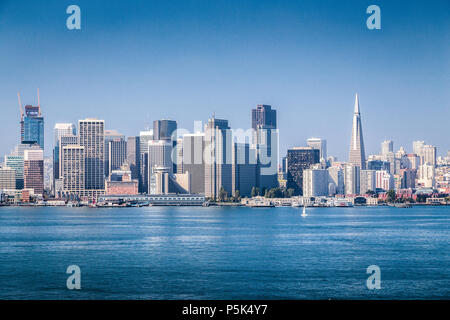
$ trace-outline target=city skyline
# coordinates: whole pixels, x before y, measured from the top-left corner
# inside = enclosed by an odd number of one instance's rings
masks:
[[[65,28],[65,6],[50,0],[45,8],[36,3],[20,1],[4,1],[0,6],[0,27],[0,38],[7,44],[0,54],[1,73],[0,104],[6,121],[1,121],[0,134],[5,137],[16,131],[19,119],[16,92],[21,92],[23,104],[37,105],[35,89],[40,87],[42,111],[45,117],[45,137],[52,137],[53,123],[62,122],[76,123],[80,118],[93,117],[105,120],[106,129],[115,129],[127,136],[134,136],[157,119],[169,118],[178,121],[178,127],[191,129],[195,119],[205,122],[212,113],[229,121],[231,128],[250,128],[250,108],[260,104],[269,104],[278,110],[278,127],[280,131],[280,153],[284,155],[288,148],[305,145],[306,138],[315,137],[326,138],[328,153],[346,161],[354,93],[359,92],[363,115],[366,155],[378,153],[381,140],[394,140],[394,148],[401,146],[412,153],[411,141],[424,140],[438,147],[438,155],[443,155],[450,147],[448,139],[443,134],[449,114],[448,71],[448,21],[445,14],[448,4],[438,0],[431,4],[411,3],[406,10],[402,4],[380,1],[383,22],[381,30],[371,31],[366,28],[366,5],[356,2],[343,4],[330,2],[319,6],[313,2],[278,4],[263,1],[247,5],[229,6],[219,1],[207,4],[136,2],[134,7],[121,1],[105,7],[101,2],[78,1],[83,17],[82,30],[70,31]],[[6,155],[18,142],[8,138],[0,140],[0,152]],[[45,156],[51,156],[52,139],[45,139]]]

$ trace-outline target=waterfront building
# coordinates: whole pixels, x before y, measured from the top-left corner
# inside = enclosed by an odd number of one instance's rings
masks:
[[[204,194],[205,190],[205,163],[203,157],[205,150],[205,133],[196,133],[194,134],[184,134],[181,140],[181,143],[177,144],[177,147],[181,152],[179,160],[181,159],[180,165],[177,166],[177,173],[189,173],[191,181],[191,193],[196,194]]]
[[[88,193],[95,197],[95,195],[104,192],[105,173],[104,166],[105,155],[104,152],[104,120],[99,120],[90,118],[92,119],[79,120],[78,124],[79,128],[78,130],[79,136],[79,145],[85,147],[85,188]],[[91,190],[91,192],[87,191]]]
[[[342,166],[334,165],[328,168],[327,167],[328,175],[328,193],[331,197],[337,194],[342,195],[344,194],[344,185],[343,170]]]
[[[148,142],[153,140],[153,130],[146,131],[140,131],[139,139],[140,145],[140,158],[139,163],[140,167],[139,192],[144,193],[148,193],[148,181],[149,177],[148,170]]]
[[[12,190],[16,189],[16,171],[13,169],[9,167],[3,167],[1,168],[0,169],[0,191],[5,190]]]
[[[110,169],[110,163],[109,165],[110,157],[110,152],[109,148],[110,146],[110,142],[115,141],[125,141],[125,136],[117,131],[118,130],[111,129],[113,130],[106,130],[105,128],[104,133],[104,175],[106,179],[109,175]],[[123,151],[120,155],[120,159],[123,160]],[[121,149],[120,147],[119,147],[121,151],[122,151],[123,147],[123,144]],[[122,166],[122,162],[118,167]],[[118,150],[116,149],[116,156]],[[117,166],[113,167],[117,169]]]
[[[307,140],[307,145],[315,149],[318,149],[320,152],[320,159],[327,159],[327,143],[325,139],[317,138],[310,138],[308,139]]]
[[[55,182],[60,176],[60,153],[59,148],[60,138],[63,136],[75,136],[76,130],[74,124],[70,123],[56,123],[54,127],[54,137],[53,160],[53,192],[55,188]]]
[[[353,195],[360,194],[360,170],[361,170],[359,166],[352,163],[346,163],[344,166],[344,191],[345,195]]]
[[[44,191],[44,167],[43,150],[38,146],[24,151],[24,189],[32,189],[35,195],[43,195]]]
[[[205,196],[215,199],[219,194],[221,188],[223,188],[228,195],[232,195],[232,134],[227,120],[213,118],[209,119],[207,124],[205,127],[205,150],[204,154],[205,170]]]
[[[360,193],[361,195],[365,195],[368,191],[371,191],[376,192],[376,171],[374,170],[360,170]]]
[[[105,183],[105,195],[134,195],[138,194],[138,179],[132,179],[132,173],[129,165],[125,163],[120,169],[116,169],[112,170],[108,178]]]
[[[77,200],[85,195],[85,163],[86,163],[85,146],[73,145],[63,145],[60,152],[61,154],[61,175],[62,185],[61,196],[73,200]],[[60,191],[58,186],[57,193]]]
[[[24,160],[23,155],[19,155],[12,153],[14,154],[6,155],[5,158],[5,166],[10,168],[14,170],[15,172],[15,186],[13,189],[21,190],[24,186],[24,175],[23,177]]]
[[[112,170],[116,170],[120,169],[125,162],[127,158],[127,141],[121,138],[116,138],[113,140],[108,142],[108,177]]]
[[[257,186],[262,190],[263,188],[270,189],[278,186],[278,177],[277,173],[278,165],[278,132],[276,122],[276,111],[269,105],[257,105],[256,109],[252,109],[252,122],[253,144],[252,148],[256,149],[258,171],[257,176]]]
[[[365,155],[362,127],[360,111],[358,96],[356,93],[355,101],[352,132],[350,145],[349,158],[349,162],[357,166],[361,169],[366,169],[365,164],[366,164]]]
[[[287,177],[287,187],[295,190],[295,194],[303,195],[303,171],[308,168],[313,164],[320,162],[320,151],[311,147],[296,147],[287,150],[287,168],[288,172]]]
[[[127,163],[129,164],[132,177],[132,179],[137,179],[139,182],[140,174],[140,137],[138,136],[131,136],[133,137],[128,137],[127,142]]]
[[[257,159],[255,149],[252,149],[248,143],[234,143],[232,151],[232,195],[236,196],[238,191],[241,197],[251,197],[251,192],[253,187],[257,185]]]
[[[326,196],[329,194],[328,179],[328,171],[325,169],[312,168],[310,169],[305,169],[303,172],[303,197],[311,197]]]

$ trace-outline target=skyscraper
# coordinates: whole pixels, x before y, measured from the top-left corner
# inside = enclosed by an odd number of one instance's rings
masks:
[[[56,123],[54,127],[54,138],[53,161],[53,186],[55,186],[55,180],[59,179],[60,175],[59,169],[60,165],[59,166],[60,161],[59,142],[61,137],[64,136],[71,135],[69,136],[74,136],[76,132],[75,126],[71,123]]]
[[[164,120],[155,120],[153,123],[153,140],[173,140],[172,138],[173,133],[177,130],[177,125],[176,121],[163,119]]]
[[[276,122],[276,111],[269,105],[257,105],[256,109],[252,109],[252,120],[253,142],[252,148],[256,149],[257,161],[257,185],[260,189],[278,187],[278,181],[277,171],[278,167],[278,134]]]
[[[267,129],[276,129],[276,110],[272,110],[272,107],[269,105],[257,105],[256,109],[252,109],[252,127],[255,131],[259,127],[261,127]]]
[[[117,138],[108,142],[108,176],[114,170],[120,169],[125,162],[127,158],[127,142],[121,138]]]
[[[78,128],[79,136],[79,145],[85,147],[85,190],[96,190],[100,192],[104,190],[104,183],[105,179],[104,174],[104,120],[90,119],[87,119],[78,121],[79,129]]]
[[[204,152],[205,148],[205,133],[196,133],[194,134],[184,134],[182,138],[182,144],[177,146],[178,148],[182,147],[182,159],[181,164],[178,169],[182,169],[177,172],[184,173],[188,172],[190,176],[191,182],[191,192],[203,194],[205,191],[205,165],[203,157]]]
[[[139,158],[140,166],[139,192],[144,193],[148,193],[148,178],[149,180],[148,171],[148,145],[149,141],[153,140],[154,135],[153,134],[153,130],[149,130],[147,131],[140,131],[140,160]]]
[[[85,186],[85,147],[77,145],[67,145],[62,147],[61,154],[61,175],[63,182],[63,189],[62,191],[65,197],[71,199],[77,199],[84,196]]]
[[[381,155],[384,156],[388,154],[393,152],[393,142],[390,140],[386,140],[381,143]]]
[[[361,119],[360,110],[359,105],[358,94],[356,94],[355,101],[352,132],[350,145],[349,158],[349,162],[358,166],[363,170],[366,168],[365,163],[365,152],[363,138]]]
[[[35,148],[24,150],[24,189],[33,189],[35,195],[43,195],[44,191],[44,168],[43,151],[40,147],[36,146]]]
[[[245,197],[250,197],[252,189],[256,185],[257,181],[257,165],[255,149],[250,148],[249,143],[234,143],[232,150],[232,192],[233,196],[236,196],[238,190],[240,196]]]
[[[313,164],[320,162],[320,151],[311,147],[296,147],[287,151],[287,187],[295,190],[295,194],[303,195],[303,171],[308,168]]]
[[[215,199],[219,194],[222,187],[228,195],[232,195],[232,137],[230,128],[227,120],[217,119],[213,117],[208,120],[208,123],[205,128],[205,152],[204,156],[205,166],[205,196],[210,197]]]
[[[39,88],[37,92],[38,98],[38,106],[26,105],[23,111],[22,107],[20,94],[18,94],[20,113],[21,111],[21,119],[20,123],[21,127],[21,142],[33,143],[37,143],[44,150],[44,119],[41,114],[40,100],[39,95]]]
[[[314,149],[318,149],[320,152],[320,157],[322,160],[322,158],[326,160],[327,158],[327,146],[326,141],[325,139],[317,138],[311,138],[307,139],[307,145],[314,148]]]
[[[138,136],[131,136],[133,137],[128,137],[127,142],[127,161],[130,167],[131,175],[131,179],[135,179],[139,180],[140,166],[140,137]]]
[[[116,141],[125,140],[125,136],[117,131],[117,130],[112,129],[114,130],[104,130],[104,162],[105,162],[104,166],[105,174],[105,178],[107,178],[108,177],[110,172],[109,171],[110,167],[109,162],[109,153],[110,155],[109,148],[109,142],[112,141]]]

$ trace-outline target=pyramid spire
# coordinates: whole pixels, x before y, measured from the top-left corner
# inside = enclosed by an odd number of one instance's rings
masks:
[[[360,113],[359,104],[358,93],[356,93],[355,100],[354,113],[358,113],[358,114]]]
[[[361,118],[359,104],[358,94],[356,94],[355,101],[352,132],[350,146],[349,158],[349,162],[360,167],[360,169],[365,169],[365,154],[363,138]]]

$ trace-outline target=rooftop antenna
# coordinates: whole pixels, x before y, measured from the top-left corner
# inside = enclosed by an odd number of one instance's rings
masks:
[[[40,100],[39,92],[39,88],[37,88],[37,93],[38,103],[39,117],[41,116]]]
[[[23,121],[23,111],[20,95],[19,91],[17,94],[18,98],[19,108],[20,109],[21,121]]]

